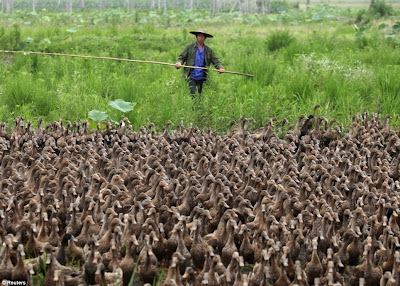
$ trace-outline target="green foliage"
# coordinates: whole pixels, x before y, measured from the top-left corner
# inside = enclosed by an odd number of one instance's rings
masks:
[[[117,99],[117,100],[109,102],[109,105],[118,110],[125,113],[133,110],[136,104],[136,102],[130,103],[132,102],[127,102],[123,100],[119,99]]]
[[[395,12],[392,6],[381,0],[377,0],[376,2],[367,9],[360,9],[357,13],[355,21],[357,23],[361,23],[366,24],[376,19],[385,18],[392,16],[396,13]]]
[[[266,41],[267,49],[271,52],[287,47],[293,42],[295,41],[295,37],[291,36],[288,30],[284,30],[286,31],[278,31],[274,32],[268,36]]]
[[[89,111],[88,117],[94,121],[98,123],[103,121],[107,119],[109,115],[108,114],[107,112],[104,112],[96,110],[93,110]]]
[[[360,9],[357,13],[355,20],[355,23],[367,23],[371,21],[371,15],[367,9]]]
[[[276,1],[271,1],[270,8],[270,13],[276,14],[283,13],[287,10],[289,9],[289,5],[287,1],[283,0],[284,1],[277,0],[279,1],[274,0]]]
[[[371,14],[374,15],[379,18],[381,17],[385,17],[393,15],[394,11],[393,12],[393,7],[382,0],[378,0],[374,2],[374,5],[371,5],[369,9]]]
[[[166,66],[79,58],[24,55],[0,55],[0,120],[10,122],[20,114],[34,122],[40,115],[46,121],[58,120],[81,121],[89,117],[95,122],[128,117],[135,130],[151,121],[161,129],[169,119],[176,124],[182,120],[186,126],[191,122],[201,128],[209,127],[217,131],[225,131],[230,121],[243,115],[257,120],[249,128],[259,128],[273,116],[280,119],[285,117],[292,123],[296,122],[300,114],[308,114],[316,103],[323,105],[326,114],[337,119],[345,125],[350,122],[352,114],[367,110],[393,114],[399,110],[396,102],[400,83],[396,79],[400,62],[398,55],[399,23],[358,24],[334,20],[339,14],[355,18],[356,10],[342,10],[326,5],[321,5],[300,11],[287,10],[281,14],[266,15],[220,14],[211,19],[205,11],[169,11],[165,13],[148,13],[138,9],[134,15],[120,10],[98,13],[60,14],[40,12],[34,15],[18,11],[14,15],[0,16],[0,44],[8,49],[22,43],[29,50],[146,60],[174,63],[186,44],[195,40],[189,32],[200,25],[216,36],[205,43],[213,48],[227,70],[255,74],[254,78],[210,72],[210,83],[204,86],[203,98],[195,104],[190,96],[187,84],[181,77],[181,70]],[[133,110],[110,106],[109,102],[135,103]],[[396,70],[392,75],[388,70]]]

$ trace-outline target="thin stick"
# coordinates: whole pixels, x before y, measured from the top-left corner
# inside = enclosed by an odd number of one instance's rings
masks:
[[[35,52],[31,51],[16,51],[0,50],[0,53],[11,53],[15,54],[16,53],[28,54],[47,55],[54,56],[75,57],[79,58],[96,59],[113,60],[117,61],[132,62],[143,63],[156,64],[172,66],[175,66],[175,64],[155,61],[134,60],[130,59],[125,59],[109,57],[90,56],[80,55],[67,54],[57,53]],[[199,67],[183,65],[180,67],[193,68],[214,71],[218,72],[219,71],[215,69],[211,69],[204,67]],[[223,72],[225,73],[241,75],[249,77],[254,77],[254,75],[236,72],[228,71]]]

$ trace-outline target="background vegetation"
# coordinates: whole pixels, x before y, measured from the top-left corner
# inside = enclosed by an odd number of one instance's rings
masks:
[[[195,107],[186,83],[181,77],[181,71],[167,66],[99,60],[16,54],[0,54],[0,121],[7,121],[10,127],[17,116],[22,115],[35,123],[40,115],[47,122],[62,119],[66,121],[81,121],[88,118],[89,112],[93,110],[108,112],[110,118],[116,121],[127,115],[136,130],[151,121],[161,128],[169,120],[178,124],[182,119],[186,125],[192,123],[202,128],[210,127],[217,131],[225,131],[230,121],[241,116],[252,117],[257,121],[251,127],[258,128],[272,117],[287,118],[293,125],[301,114],[309,114],[316,103],[323,105],[321,113],[328,118],[336,118],[347,127],[355,113],[368,111],[391,115],[395,118],[400,109],[400,59],[399,55],[400,37],[399,9],[378,1],[375,6],[367,8],[335,7],[328,5],[313,5],[308,9],[293,9],[283,2],[274,14],[219,13],[211,17],[209,11],[187,10],[150,11],[137,9],[133,12],[117,9],[71,13],[15,10],[13,14],[0,14],[0,48],[6,50],[24,50],[114,57],[174,63],[186,44],[196,40],[188,31],[202,27],[216,36],[206,41],[224,63],[226,70],[254,74],[254,78],[225,74],[211,73],[210,82],[205,88],[202,100]],[[110,106],[109,102],[117,99],[137,103],[132,111],[124,113]]]

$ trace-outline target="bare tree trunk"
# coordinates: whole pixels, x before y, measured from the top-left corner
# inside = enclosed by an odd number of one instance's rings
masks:
[[[132,11],[133,13],[134,9],[134,0],[126,0],[127,11],[129,11],[127,12]]]
[[[237,0],[231,8],[231,9],[229,13],[230,14],[233,12],[236,6],[239,2],[241,0]]]
[[[99,10],[100,12],[104,10],[104,0],[99,0]]]
[[[153,9],[155,8],[155,0],[151,0],[150,8]]]
[[[83,8],[85,7],[85,1],[84,0],[80,0],[80,7]]]
[[[375,0],[371,0],[371,4],[370,5],[371,7],[374,6],[375,2]]]
[[[68,13],[72,13],[72,0],[67,0],[66,5],[66,12]]]
[[[167,11],[167,5],[166,0],[163,0],[164,12],[165,14]]]
[[[222,10],[222,6],[223,4],[221,0],[217,0],[216,7],[217,14],[218,12],[219,14]]]
[[[213,7],[214,5],[213,4],[214,0],[210,0],[210,17],[213,17],[215,12],[213,8],[215,7]]]
[[[32,12],[35,12],[36,10],[36,0],[32,0]]]
[[[161,9],[161,0],[158,0],[158,5],[157,5],[159,12]]]
[[[13,0],[6,0],[6,13],[10,13],[13,14],[14,7],[14,3]]]
[[[4,5],[3,0],[0,0],[1,4],[1,13],[4,13]]]

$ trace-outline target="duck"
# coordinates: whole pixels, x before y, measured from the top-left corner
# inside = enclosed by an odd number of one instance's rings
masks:
[[[83,272],[83,279],[87,284],[91,285],[96,284],[96,279],[95,279],[97,268],[98,260],[98,256],[95,255],[96,250],[96,246],[94,241],[90,243],[90,251],[89,256],[83,267],[82,274]]]
[[[95,278],[96,284],[101,285],[119,285],[120,283],[119,278],[120,280],[120,277],[114,273],[110,273],[105,271],[105,267],[103,263],[101,261],[97,264],[97,268],[95,274]]]
[[[379,267],[375,267],[373,264],[372,259],[373,253],[371,247],[372,249],[372,244],[368,243],[366,245],[367,258],[366,262],[366,266],[364,270],[364,277],[366,280],[366,285],[380,285],[380,279],[382,276],[382,269],[379,265]]]
[[[25,265],[24,260],[25,255],[24,248],[22,244],[19,244],[17,248],[18,259],[16,264],[13,268],[11,272],[11,280],[16,281],[30,281],[30,273]]]
[[[75,261],[73,262],[80,264],[78,265],[83,265],[85,260],[84,253],[83,249],[77,246],[76,243],[78,241],[73,235],[70,240],[69,238],[67,249],[66,247],[66,254],[68,261]]]
[[[346,250],[348,254],[348,258],[347,263],[348,265],[355,266],[359,264],[360,257],[362,253],[362,251],[359,245],[359,235],[358,235],[354,232],[349,233],[352,234],[352,242],[347,246]]]
[[[162,285],[163,286],[182,286],[182,282],[180,278],[179,272],[179,260],[181,259],[185,259],[177,252],[175,252],[172,257],[170,266],[169,266],[168,270],[167,275]],[[185,268],[185,272],[186,274],[186,270]]]
[[[179,239],[178,238],[178,243],[176,251],[177,252],[180,254],[180,258],[178,263],[179,265],[180,274],[183,275],[187,267],[191,266],[192,262],[191,257],[191,255],[186,246],[184,242],[183,237],[182,230],[178,229]]]
[[[254,257],[255,255],[254,248],[253,244],[250,243],[249,232],[247,226],[243,224],[240,230],[239,235],[242,234],[243,236],[239,251],[240,254],[246,262],[250,264],[254,264]]]
[[[232,258],[226,270],[226,276],[227,282],[229,282],[231,284],[235,282],[235,273],[241,272],[241,268],[244,267],[244,258],[238,254],[240,253],[238,252],[234,252],[232,256]]]
[[[12,280],[13,265],[10,258],[10,250],[11,238],[9,237],[8,236],[5,243],[4,253],[2,259],[0,263],[0,281],[7,280]]]
[[[190,250],[191,258],[192,256],[193,265],[196,270],[200,270],[203,269],[205,261],[206,254],[208,249],[206,244],[201,235],[201,230],[200,225],[201,227],[201,221],[199,220],[195,220],[197,221],[193,224],[192,231],[195,231],[192,247]]]
[[[63,237],[60,247],[58,248],[58,252],[56,258],[57,260],[60,264],[65,266],[67,263],[67,258],[65,250],[68,245],[68,242],[71,240],[76,240],[76,238],[70,233],[66,233]]]
[[[314,283],[314,279],[322,276],[322,272],[323,270],[322,265],[317,252],[318,246],[318,238],[314,238],[312,241],[312,256],[311,261],[310,261],[306,264],[305,271],[307,275],[308,282],[309,284],[313,284]]]
[[[110,250],[110,245],[112,244],[110,244],[113,232],[116,227],[116,226],[121,224],[121,220],[118,218],[113,218],[111,222],[110,221],[110,225],[107,230],[107,231],[103,237],[100,237],[99,242],[98,240],[99,245],[97,249],[100,253],[101,254],[103,254]]]
[[[233,253],[238,252],[237,246],[236,245],[234,241],[234,231],[236,226],[236,222],[232,219],[228,221],[227,226],[227,233],[228,237],[226,243],[222,249],[221,252],[221,256],[222,262],[226,268],[228,266],[232,258]]]
[[[159,276],[158,263],[157,257],[154,254],[152,250],[149,242],[150,238],[149,235],[146,235],[145,240],[145,246],[142,250],[139,255],[139,258],[138,273],[143,283],[153,283],[154,281],[158,281]]]
[[[134,259],[132,255],[134,250],[134,241],[130,240],[127,245],[125,256],[121,261],[119,264],[119,266],[121,269],[123,273],[122,282],[123,280],[123,285],[129,285],[129,283],[132,277],[135,267],[135,263]]]

